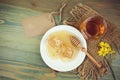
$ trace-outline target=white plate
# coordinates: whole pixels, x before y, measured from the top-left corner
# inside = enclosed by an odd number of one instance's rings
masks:
[[[77,37],[78,37],[78,38],[81,42],[83,47],[87,49],[87,46],[86,41],[82,35],[78,30],[71,26],[65,25],[60,25],[56,26],[47,31],[43,37],[40,44],[40,50],[41,56],[44,62],[51,68],[57,71],[64,72],[72,70],[76,68],[83,62],[85,57],[85,53],[84,53],[79,50],[78,55],[77,54],[76,58],[69,62],[64,62],[59,59],[53,60],[55,59],[52,59],[48,56],[47,49],[46,45],[48,36],[52,33],[62,30],[64,30],[68,31],[72,33]]]

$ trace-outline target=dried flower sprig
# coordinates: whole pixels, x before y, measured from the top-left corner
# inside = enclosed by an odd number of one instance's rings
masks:
[[[106,56],[106,55],[115,53],[114,49],[113,51],[110,45],[108,44],[110,43],[103,42],[103,41],[99,43],[100,48],[98,52],[99,55],[102,56]]]

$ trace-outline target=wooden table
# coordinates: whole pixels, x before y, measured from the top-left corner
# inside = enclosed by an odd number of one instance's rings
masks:
[[[12,1],[6,0],[0,0],[0,80],[12,80],[16,79],[17,80],[64,80],[79,80],[79,78],[76,74],[72,72],[61,73],[56,73],[45,65],[41,58],[39,48],[39,44],[42,37],[42,35],[31,38],[27,38],[24,36],[24,32],[21,23],[21,21],[25,18],[36,15],[41,14],[44,12],[58,11],[58,10],[61,5],[57,5],[60,3],[62,3],[62,0],[53,0],[53,2],[50,1],[52,0],[39,0],[41,1],[35,0],[20,0],[22,1],[14,0],[10,0]],[[94,9],[114,23],[118,26],[120,26],[120,15],[119,17],[120,11],[120,2],[116,0],[102,0],[104,1],[94,0],[91,1],[87,0],[70,0],[68,4],[64,11],[65,14],[63,15],[65,20],[68,16],[69,10],[76,4],[79,2],[86,4]],[[113,62],[112,67],[113,70],[116,78],[116,80],[119,80],[120,78],[120,70],[119,72],[120,64],[120,55],[118,55]],[[103,77],[102,80],[114,80],[112,74],[110,74],[108,75]],[[3,4],[3,3],[7,3],[8,4]]]

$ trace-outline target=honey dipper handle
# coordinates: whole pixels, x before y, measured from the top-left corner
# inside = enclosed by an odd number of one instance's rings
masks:
[[[85,53],[94,64],[100,69],[101,69],[101,71],[105,74],[109,73],[108,72],[106,68],[105,68],[100,64],[89,54],[85,48],[82,48],[82,51],[85,52]]]

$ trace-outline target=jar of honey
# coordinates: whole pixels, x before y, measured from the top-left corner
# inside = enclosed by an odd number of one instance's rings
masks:
[[[107,24],[105,20],[106,19],[102,19],[104,18],[100,16],[93,16],[89,17],[80,24],[79,29],[83,35],[86,39],[97,38],[98,38],[105,33],[107,28]]]

